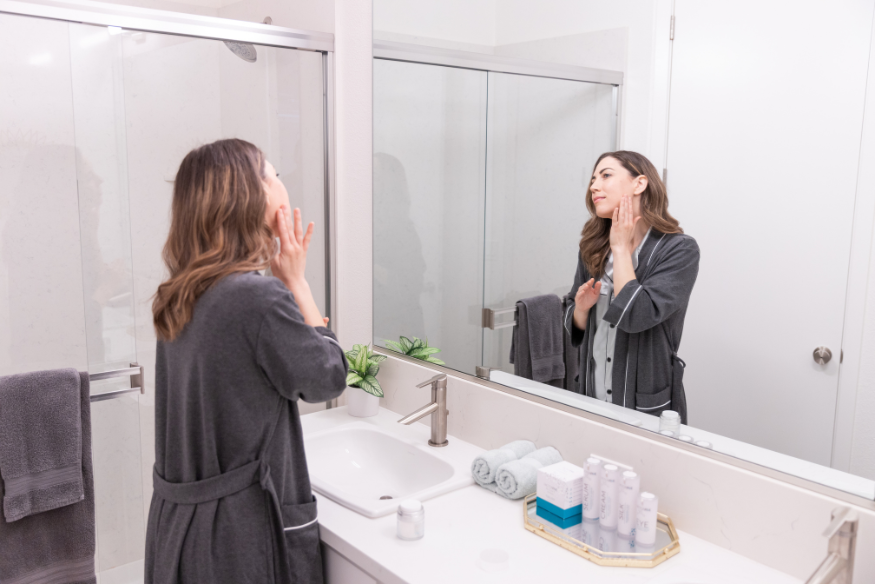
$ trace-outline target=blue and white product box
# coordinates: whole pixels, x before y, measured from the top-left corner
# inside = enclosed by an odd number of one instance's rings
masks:
[[[563,461],[537,470],[537,515],[565,529],[578,524],[582,521],[582,482],[584,473],[582,468],[566,461]]]

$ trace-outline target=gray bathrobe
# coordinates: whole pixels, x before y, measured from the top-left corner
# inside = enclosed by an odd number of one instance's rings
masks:
[[[297,401],[320,402],[337,397],[346,386],[347,361],[333,334],[325,328],[306,325],[291,293],[278,279],[250,273],[224,277],[196,301],[193,318],[174,341],[157,343],[155,415],[156,461],[153,476],[154,491],[148,519],[145,573],[146,584],[215,584],[322,583],[316,502],[312,493],[306,464]]]
[[[686,408],[682,379],[684,365],[677,356],[687,307],[698,272],[699,248],[693,237],[682,234],[663,234],[654,229],[639,253],[639,263],[635,271],[636,279],[629,282],[612,301],[601,325],[618,328],[612,365],[613,390],[611,396],[612,403],[656,415],[667,409],[677,410],[686,424]],[[578,254],[578,265],[572,288],[567,298],[564,322],[574,345],[580,346],[579,392],[591,397],[595,397],[592,360],[594,335],[588,333],[595,330],[596,309],[590,309],[586,330],[579,330],[573,322],[574,298],[579,287],[592,277]]]

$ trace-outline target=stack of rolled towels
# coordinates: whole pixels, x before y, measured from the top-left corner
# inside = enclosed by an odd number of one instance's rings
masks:
[[[518,440],[505,445],[497,449],[485,452],[472,461],[472,475],[478,485],[509,499],[519,499],[536,492],[538,469],[563,461],[558,451],[552,447],[537,449],[532,441]]]

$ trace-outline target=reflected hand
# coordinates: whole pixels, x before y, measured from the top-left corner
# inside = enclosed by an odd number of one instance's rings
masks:
[[[597,303],[602,285],[600,281],[596,283],[592,277],[589,281],[580,286],[575,296],[575,308],[573,316],[575,324],[578,329],[584,330],[586,327],[586,323],[590,309]]]
[[[642,217],[634,217],[632,198],[628,196],[623,196],[619,207],[614,211],[610,233],[610,246],[615,256],[625,252],[631,254],[636,224]]]

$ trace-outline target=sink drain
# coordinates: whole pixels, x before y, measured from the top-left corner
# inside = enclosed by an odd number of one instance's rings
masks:
[[[393,497],[388,495],[384,495],[379,498],[381,500],[389,500],[393,499]]]

